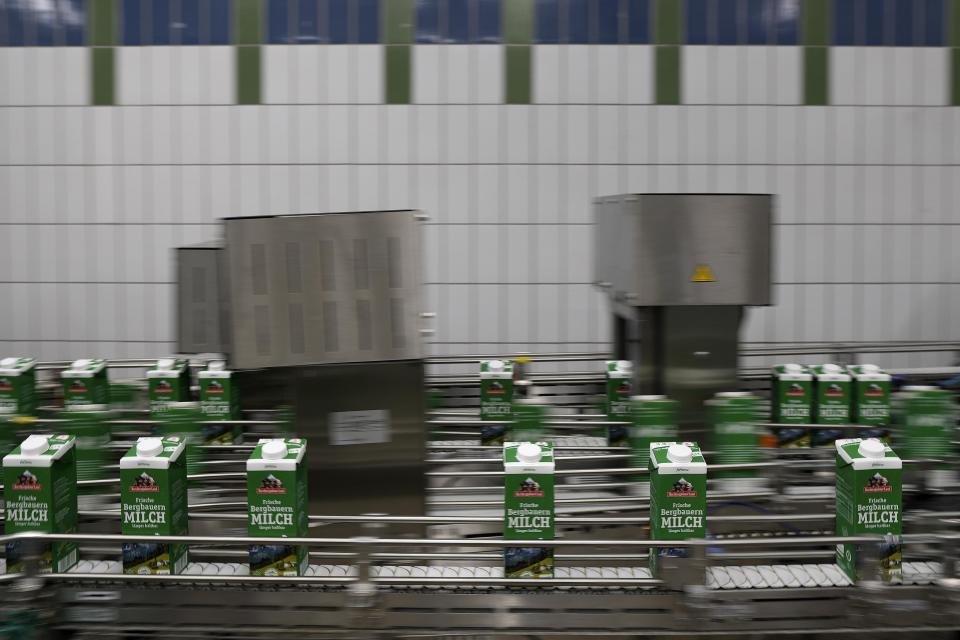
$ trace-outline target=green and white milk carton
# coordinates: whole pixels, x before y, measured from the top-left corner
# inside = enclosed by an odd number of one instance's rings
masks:
[[[813,419],[812,413],[813,401],[813,376],[809,369],[803,365],[791,363],[773,367],[771,403],[772,422],[782,424],[810,424]],[[811,443],[811,434],[808,428],[781,427],[775,429],[779,448],[809,448]]]
[[[691,442],[651,442],[649,453],[651,475],[650,492],[650,540],[663,541],[673,541],[706,538],[706,510],[707,466],[697,443]],[[650,550],[650,568],[653,575],[657,575],[662,557],[688,557],[687,548],[665,546]]]
[[[110,396],[107,361],[103,359],[80,359],[73,362],[69,368],[61,372],[65,406],[98,404],[102,405],[109,404]]]
[[[759,445],[759,398],[748,392],[718,392],[714,397],[706,402],[713,433],[713,447],[716,453],[714,459],[717,464],[753,464],[761,461]],[[762,479],[757,469],[743,469],[741,470],[722,470],[715,474],[724,490],[734,492],[755,490],[762,485]]]
[[[110,462],[110,453],[109,446],[111,438],[109,421],[113,416],[107,405],[72,405],[60,414],[60,418],[66,421],[61,427],[62,431],[75,437],[76,443],[76,463],[78,480],[97,480],[107,477],[107,466]],[[103,487],[87,486],[78,489],[78,504],[80,509],[92,509],[103,508],[106,501],[100,494],[105,491]]]
[[[141,437],[120,460],[121,498],[121,531],[123,535],[184,536],[188,534],[186,457],[184,440],[178,437]],[[183,544],[156,544],[145,541],[123,542],[122,549],[123,573],[145,575],[181,574],[188,564],[187,546]]]
[[[495,359],[480,361],[480,419],[488,421],[509,421],[511,417],[512,405],[514,398],[514,366],[512,362]],[[481,445],[498,445],[503,443],[508,425],[502,424],[481,427]]]
[[[189,364],[186,359],[163,358],[158,360],[154,368],[147,371],[149,405],[151,414],[156,415],[162,414],[172,402],[186,402],[190,400],[190,377]]]
[[[629,422],[631,413],[630,398],[632,394],[632,386],[633,366],[631,361],[605,361],[606,412],[608,421],[618,421]],[[628,445],[629,431],[628,426],[610,425],[608,429],[607,438],[609,446],[624,446]]]
[[[889,446],[877,439],[852,438],[836,440],[836,535],[841,536],[878,535],[883,537],[880,550],[881,576],[884,581],[899,582],[902,577],[902,461]],[[857,581],[857,562],[858,544],[837,544],[836,562],[852,581]]]
[[[248,536],[253,537],[306,537],[308,533],[308,510],[306,454],[306,440],[299,438],[282,439],[261,439],[246,464],[248,495]],[[250,576],[304,576],[308,567],[308,547],[301,545],[265,545],[252,545],[250,552]]]
[[[31,416],[35,414],[36,408],[36,395],[35,391],[36,379],[36,360],[32,358],[16,358],[10,357],[0,360],[0,414]]]
[[[77,533],[77,480],[75,450],[75,439],[68,435],[31,435],[3,459],[6,535],[22,532]],[[78,548],[75,542],[55,542],[46,546],[41,555],[39,571],[65,573],[78,562]],[[6,546],[7,573],[21,572],[23,566],[22,547],[14,541]]]
[[[233,384],[232,372],[226,369],[224,361],[211,361],[206,368],[198,373],[198,379],[200,394],[200,409],[205,420],[222,420],[235,421],[241,418],[239,394]],[[233,444],[241,441],[242,433],[239,425],[227,425],[205,424],[203,430],[204,442],[208,444]]]
[[[812,367],[815,383],[814,423],[822,425],[845,425],[851,422],[851,377],[841,366],[834,364],[825,364]],[[844,434],[842,429],[819,428],[812,431],[811,447],[829,446]]]
[[[204,451],[201,447],[204,443],[203,436],[203,419],[198,402],[169,402],[161,413],[154,417],[158,424],[157,434],[164,436],[178,436],[186,441],[186,461],[188,474],[198,474],[204,471],[201,464],[206,457]]]
[[[506,442],[504,446],[505,489],[504,494],[504,538],[508,540],[553,540],[555,535],[554,473],[555,464],[552,444],[545,442]],[[504,575],[508,578],[551,578],[554,574],[554,549],[549,547],[507,547],[504,551],[505,566]]]
[[[509,432],[511,440],[518,442],[535,442],[547,439],[546,419],[549,413],[549,406],[544,398],[538,397],[514,398],[512,405],[511,425]]]
[[[926,459],[947,460],[928,469],[925,474],[927,488],[940,488],[953,483],[956,475],[949,461],[954,453],[953,441],[956,427],[956,406],[951,392],[931,386],[905,386],[894,397],[893,406],[898,432],[899,446],[908,459]]]
[[[865,364],[848,366],[847,371],[851,375],[852,391],[852,422],[863,425],[870,425],[870,429],[862,430],[858,435],[862,438],[874,437],[889,440],[889,426],[891,422],[891,375],[875,365]]]
[[[638,395],[630,397],[631,412],[630,416],[629,445],[631,456],[631,467],[649,470],[651,443],[676,440],[678,434],[677,425],[678,402],[661,395]],[[645,475],[634,477],[633,493],[643,496],[649,495],[649,477]]]

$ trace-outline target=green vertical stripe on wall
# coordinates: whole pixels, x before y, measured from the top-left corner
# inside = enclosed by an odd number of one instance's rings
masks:
[[[414,5],[412,0],[387,0],[382,3],[384,44],[409,44],[413,42]]]
[[[681,100],[680,81],[680,61],[681,47],[676,45],[668,46],[661,45],[656,47],[655,74],[656,79],[655,92],[657,104],[680,104]]]
[[[116,44],[116,0],[90,0],[89,11],[90,28],[89,45],[94,46],[110,46]]]
[[[502,29],[504,44],[530,44],[533,40],[534,6],[533,0],[509,0],[503,4],[503,20]]]
[[[950,73],[951,91],[951,100],[950,104],[954,106],[960,106],[960,48],[951,48],[951,69]]]
[[[91,103],[95,106],[107,106],[115,104],[115,49],[111,47],[95,47],[90,49],[92,70],[91,79]]]
[[[389,104],[409,104],[412,98],[412,51],[414,12],[413,0],[387,0],[381,4],[382,12],[385,63],[384,89],[385,101]]]
[[[506,68],[505,81],[505,103],[510,104],[530,104],[532,99],[531,92],[532,61],[532,47],[528,45],[507,45],[505,59]]]
[[[682,31],[681,27],[682,21],[681,11],[683,2],[679,0],[657,0],[655,7],[655,25],[654,42],[658,44],[681,44],[682,40],[681,35]]]
[[[809,46],[804,48],[804,73],[803,77],[804,87],[804,105],[829,105],[829,48],[822,46]]]
[[[801,26],[801,42],[805,45],[816,45],[827,46],[831,44],[831,28],[832,0],[803,0]]]
[[[236,103],[243,105],[259,104],[261,100],[261,50],[259,46],[238,46],[236,50]]]
[[[504,36],[505,47],[504,66],[504,101],[508,104],[530,104],[532,100],[532,46],[534,27],[534,0],[510,0],[503,4],[502,32]]]
[[[262,40],[262,5],[261,0],[234,0],[233,29],[233,43],[239,45],[249,45],[260,44]]]
[[[411,100],[411,60],[412,54],[411,45],[403,44],[394,44],[384,46],[386,59],[385,70],[385,99],[387,104],[409,104]]]
[[[955,47],[960,47],[960,0],[950,0],[947,9],[948,13],[947,20],[948,29],[947,38],[949,45]]]

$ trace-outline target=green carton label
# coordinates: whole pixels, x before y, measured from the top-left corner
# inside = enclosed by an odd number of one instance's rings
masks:
[[[652,443],[649,455],[651,459],[650,514],[651,539],[665,541],[704,538],[706,534],[706,464],[697,444],[692,442],[682,443],[693,453],[689,462],[673,463],[667,456],[671,442]],[[657,575],[662,557],[687,557],[687,549],[678,547],[658,547],[650,552],[650,566],[652,574]]]
[[[125,535],[187,535],[188,531],[186,465],[181,440],[175,437],[163,439],[164,453],[168,455],[179,450],[179,455],[169,462],[168,468],[156,468],[149,466],[135,466],[123,467],[125,463],[137,464],[136,445],[127,453],[121,463],[121,532]],[[151,574],[181,574],[187,565],[188,559],[186,544],[156,544],[143,541],[124,543],[122,547],[123,573],[144,575]],[[144,460],[145,465],[152,464]]]
[[[628,361],[607,361],[606,366],[606,395],[605,412],[609,421],[629,421],[631,414],[630,398],[632,394],[632,363]],[[627,426],[611,425],[608,429],[607,438],[609,446],[623,446],[628,444],[629,431]]]
[[[758,398],[748,393],[731,392],[719,394],[708,402],[709,412],[713,428],[714,448],[716,452],[714,460],[718,464],[752,464],[760,461],[760,453],[758,446],[758,421],[759,413]],[[725,470],[717,472],[716,476],[720,478],[753,478],[759,474],[754,468],[745,470]]]
[[[885,457],[874,463],[861,458],[855,464],[845,459],[840,450],[844,450],[849,458],[858,459],[857,449],[862,439],[837,440],[836,475],[836,535],[841,536],[874,535],[884,536],[880,546],[880,572],[883,580],[894,582],[902,579],[902,468],[889,468],[890,460],[900,461],[887,445]],[[837,548],[837,563],[851,580],[857,580],[857,555],[862,545],[840,544]]]
[[[42,463],[38,457],[31,459],[22,457],[20,446],[3,459],[3,468],[6,528],[6,534],[22,532],[77,533],[77,484],[75,450],[73,437],[66,435],[48,436],[49,448],[42,456],[50,458]],[[78,548],[75,542],[55,542],[45,546],[41,553],[39,571],[64,573],[78,562]],[[6,544],[7,573],[15,573],[23,570],[23,558],[21,544],[15,542]]]
[[[25,416],[33,416],[36,411],[36,397],[35,386],[36,382],[35,369],[35,360],[28,358],[8,358],[0,361],[0,414],[13,414]]]
[[[521,443],[506,443],[504,450],[505,473],[504,494],[504,538],[510,540],[553,540],[555,533],[555,514],[553,460],[553,448],[549,443],[539,442],[541,457],[539,462],[525,464],[518,459],[517,450]],[[554,575],[554,550],[547,547],[507,547],[505,551],[505,576],[509,578],[548,578]]]
[[[306,462],[301,458],[294,468],[273,468],[251,469],[249,461],[247,472],[248,504],[248,535],[252,537],[304,537],[308,534],[307,479]],[[253,576],[303,576],[308,568],[307,547],[300,545],[253,545],[250,550],[250,571]],[[301,439],[287,439],[288,452],[285,460],[295,460],[306,443]],[[250,460],[262,460],[261,450],[266,441],[260,441]],[[264,466],[294,466],[268,463]]]
[[[650,444],[654,442],[674,441],[677,436],[677,420],[678,402],[667,398],[657,397],[634,396],[631,401],[631,425],[629,433],[629,444],[631,455],[631,466],[635,468],[648,469],[650,461]],[[647,478],[637,477],[645,482]]]

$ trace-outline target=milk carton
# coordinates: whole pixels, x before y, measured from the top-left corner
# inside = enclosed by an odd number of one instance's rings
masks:
[[[0,414],[31,416],[35,414],[36,404],[35,384],[36,360],[32,358],[11,358],[0,359]]]
[[[851,377],[843,368],[835,364],[825,364],[812,367],[815,383],[814,423],[823,425],[842,424],[849,424],[851,420],[850,408],[851,404]],[[811,446],[828,446],[844,434],[841,429],[815,429],[812,434]]]
[[[714,459],[717,464],[752,464],[760,461],[758,417],[759,419],[759,398],[748,392],[720,392],[706,402],[713,433],[713,446],[716,453]],[[741,470],[723,470],[716,473],[725,491],[747,491],[755,489],[762,483],[757,469],[743,469]]]
[[[77,479],[75,453],[75,439],[68,435],[31,435],[3,459],[6,533],[11,534],[20,532],[77,533]],[[62,573],[74,566],[78,560],[78,549],[75,542],[55,542],[46,546],[41,555],[40,571]],[[18,543],[14,542],[6,545],[7,573],[22,571],[22,549]]]
[[[522,398],[516,398],[512,404],[511,426],[509,432],[511,440],[518,442],[536,442],[547,438],[546,420],[549,412],[549,407],[544,398],[536,397],[526,397]]]
[[[851,375],[852,397],[852,422],[863,425],[870,425],[870,429],[861,430],[858,435],[862,438],[873,437],[889,440],[889,426],[891,422],[891,376],[875,365],[866,364],[848,366],[847,371]]]
[[[200,410],[206,420],[222,420],[235,421],[241,418],[239,395],[233,384],[232,372],[225,369],[225,363],[221,361],[211,361],[205,370],[199,371],[198,378],[200,394]],[[204,428],[204,441],[209,444],[233,444],[240,441],[242,434],[239,425],[224,425],[206,424]]]
[[[783,424],[808,424],[812,423],[813,391],[813,376],[807,367],[797,364],[786,364],[773,367],[771,403],[772,407],[772,422]],[[811,441],[810,430],[806,428],[784,428],[775,428],[778,446],[782,448],[794,448],[809,447]]]
[[[605,367],[606,407],[605,412],[609,421],[622,421],[626,422],[630,420],[630,398],[632,394],[632,378],[633,372],[632,361],[605,361]],[[607,437],[609,446],[624,446],[628,444],[629,431],[628,427],[610,425],[608,429]]]
[[[204,426],[198,402],[171,402],[166,403],[162,411],[155,418],[158,422],[158,434],[164,436],[176,436],[182,438],[186,443],[186,461],[188,474],[195,474],[204,472],[201,463],[205,459],[204,450],[200,448],[205,443],[203,437],[203,430]]]
[[[163,413],[171,402],[186,402],[190,400],[190,381],[189,362],[184,359],[164,358],[158,360],[154,368],[147,371],[149,402],[151,414],[156,415]]]
[[[704,538],[706,534],[706,482],[707,466],[697,443],[691,442],[651,442],[649,453],[651,475],[650,492],[650,540],[671,541]],[[650,551],[650,568],[653,575],[657,575],[662,556],[687,557],[687,549],[675,547],[659,547]]]
[[[108,404],[110,394],[107,370],[107,361],[103,359],[81,359],[73,362],[69,368],[61,372],[64,396],[64,403],[66,407],[77,405]]]
[[[501,421],[510,421],[512,404],[514,397],[514,366],[512,362],[500,360],[485,360],[480,362],[480,420]],[[481,445],[498,445],[503,443],[507,427],[503,424],[486,426],[481,428]]]
[[[554,473],[555,468],[552,444],[545,442],[506,442],[504,446],[505,489],[504,494],[504,538],[508,540],[553,540],[555,533]],[[554,550],[547,547],[506,547],[505,552],[505,578],[549,578],[554,576]]]
[[[678,402],[661,395],[637,395],[630,398],[631,414],[631,425],[629,429],[629,445],[631,456],[631,468],[649,469],[651,443],[655,442],[674,441],[677,437],[677,422]],[[649,478],[645,476],[636,476],[636,493],[649,496]]]
[[[298,438],[282,439],[261,439],[246,464],[248,496],[248,536],[253,537],[306,537],[308,533],[308,510],[306,454],[306,440]],[[253,545],[250,550],[250,576],[304,576],[308,567],[308,547],[300,545],[271,545]]]
[[[836,440],[836,535],[841,536],[879,535],[884,537],[880,550],[881,576],[884,581],[899,582],[902,577],[902,462],[889,446],[877,439],[852,438]],[[858,544],[837,544],[837,563],[852,581],[858,580],[856,571]]]
[[[188,534],[186,457],[184,440],[178,437],[141,437],[120,460],[121,500],[121,532],[125,535],[179,536]],[[155,544],[143,541],[122,544],[123,573],[144,575],[159,574],[181,574],[187,565],[188,559],[186,544]]]
[[[894,397],[893,408],[902,450],[907,459],[929,459],[948,460],[953,456],[954,448],[952,443],[956,424],[956,407],[951,392],[930,386],[906,386]],[[940,488],[955,481],[955,472],[948,461],[936,465],[926,472],[926,483],[929,488]]]
[[[109,420],[113,417],[107,405],[72,405],[60,414],[60,418],[66,421],[61,427],[62,431],[75,437],[77,480],[97,480],[107,477],[107,465],[111,462],[109,446],[111,438]],[[78,488],[78,504],[80,509],[91,509],[102,508],[105,498],[100,497],[103,487],[86,487]]]

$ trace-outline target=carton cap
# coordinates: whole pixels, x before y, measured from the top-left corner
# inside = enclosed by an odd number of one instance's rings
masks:
[[[880,371],[879,366],[874,364],[865,364],[861,366],[861,370],[866,373],[874,373]]]
[[[282,439],[272,439],[262,445],[262,455],[264,459],[276,460],[285,458],[288,452],[286,442]]]
[[[160,454],[163,450],[163,442],[161,438],[140,438],[136,445],[136,453],[138,457],[154,457]]]
[[[74,369],[82,369],[87,367],[91,363],[91,359],[78,359],[73,362],[71,368]]]
[[[534,443],[524,442],[517,449],[517,457],[520,462],[527,463],[534,463],[539,462],[542,456],[542,451],[540,446]]]
[[[627,361],[622,360],[618,361],[616,367],[619,371],[626,372],[632,371],[632,361]]]
[[[223,371],[225,368],[225,362],[221,360],[216,360],[208,362],[208,370],[213,371]]]
[[[750,392],[741,391],[730,391],[726,392],[717,392],[714,397],[721,398],[744,398],[753,396]]]
[[[503,370],[504,366],[504,362],[501,360],[491,360],[488,364],[488,369],[491,371],[499,371]]]
[[[0,366],[5,367],[12,367],[17,363],[17,358],[11,357],[7,357],[0,360]]]
[[[901,388],[902,391],[908,392],[925,391],[929,391],[938,390],[939,388],[935,386],[925,385],[906,385]]]
[[[630,400],[643,401],[663,400],[667,398],[665,395],[653,394],[648,394],[646,395],[637,395],[631,396]]]
[[[866,458],[885,458],[885,445],[876,438],[869,438],[861,441],[858,447],[858,452]]]
[[[25,439],[21,445],[21,455],[26,456],[36,456],[40,455],[48,450],[49,446],[48,438],[46,436],[36,435],[31,435]]]
[[[670,461],[676,463],[688,463],[692,461],[693,453],[690,447],[684,444],[678,443],[674,443],[669,446],[667,453],[667,456]]]
[[[784,371],[786,372],[799,373],[803,372],[804,368],[802,365],[795,363],[789,363],[784,365]]]
[[[836,364],[829,363],[823,365],[822,368],[823,372],[828,373],[843,373],[843,368]]]

